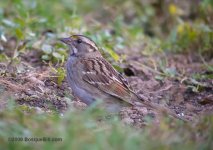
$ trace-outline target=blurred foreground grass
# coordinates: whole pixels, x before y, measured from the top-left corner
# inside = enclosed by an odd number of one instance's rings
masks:
[[[23,106],[11,105],[8,110],[0,113],[1,120],[0,121],[0,149],[13,149],[15,150],[36,149],[40,148],[49,150],[52,149],[76,149],[81,150],[116,149],[130,150],[145,149],[147,150],[152,149],[166,150],[164,149],[203,150],[210,150],[213,146],[213,116],[208,116],[201,118],[199,122],[191,123],[185,123],[178,121],[170,121],[164,118],[159,125],[150,123],[143,129],[138,129],[122,124],[117,117],[113,117],[104,120],[104,114],[100,113],[100,111],[89,109],[83,112],[73,111],[66,112],[63,116],[54,112],[52,113],[41,112],[34,108],[28,108],[28,110],[23,111]],[[25,138],[44,138],[42,137],[57,138],[59,141],[25,141]],[[23,141],[9,141],[12,137],[23,138]]]

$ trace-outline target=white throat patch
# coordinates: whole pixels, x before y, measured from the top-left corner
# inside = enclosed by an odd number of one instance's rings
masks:
[[[72,48],[73,52],[75,55],[78,51],[77,48],[76,49],[73,45]]]

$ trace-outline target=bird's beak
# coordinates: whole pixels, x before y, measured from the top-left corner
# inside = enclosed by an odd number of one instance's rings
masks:
[[[61,38],[60,41],[66,44],[68,44],[72,41],[71,40],[68,36],[68,38]]]

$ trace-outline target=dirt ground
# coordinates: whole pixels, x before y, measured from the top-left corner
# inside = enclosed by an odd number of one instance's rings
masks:
[[[185,118],[190,120],[194,117],[197,117],[202,114],[213,113],[213,80],[204,78],[197,80],[192,79],[192,75],[198,73],[204,76],[213,74],[213,72],[207,71],[201,58],[198,56],[187,54],[175,54],[156,55],[148,57],[135,53],[128,56],[126,62],[120,64],[124,70],[125,75],[128,80],[135,91],[148,97],[154,102],[166,106]],[[7,104],[9,99],[14,99],[19,104],[42,109],[44,111],[55,110],[58,112],[63,113],[68,109],[77,108],[77,109],[87,107],[77,99],[72,96],[71,90],[68,86],[65,79],[60,86],[56,83],[57,78],[48,63],[42,62],[38,51],[31,51],[27,53],[21,54],[21,63],[16,64],[14,63],[9,65],[5,63],[0,63],[1,76],[0,79],[0,110],[3,110]],[[154,109],[152,110],[145,108],[125,108],[120,114],[123,121],[129,124],[133,124],[141,126],[144,122],[145,116],[158,116]],[[158,63],[165,59],[167,64],[163,66]],[[207,64],[211,65],[213,64],[213,60],[208,60]],[[165,70],[170,71],[170,75],[166,75]],[[171,73],[175,73],[174,77]]]

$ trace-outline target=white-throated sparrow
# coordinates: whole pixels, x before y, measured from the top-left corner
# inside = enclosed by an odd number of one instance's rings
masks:
[[[98,100],[103,102],[99,105],[111,112],[118,112],[123,106],[144,105],[152,108],[158,110],[163,110],[173,116],[177,118],[182,118],[172,111],[171,111],[165,107],[161,106],[150,101],[137,95],[130,87],[128,83],[122,75],[114,69],[110,63],[105,59],[102,56],[98,49],[97,45],[89,38],[85,36],[81,35],[73,35],[67,38],[62,38],[61,41],[69,46],[71,53],[69,57],[66,65],[67,73],[67,80],[69,85],[72,89],[74,95],[78,97],[80,100],[89,105]]]

